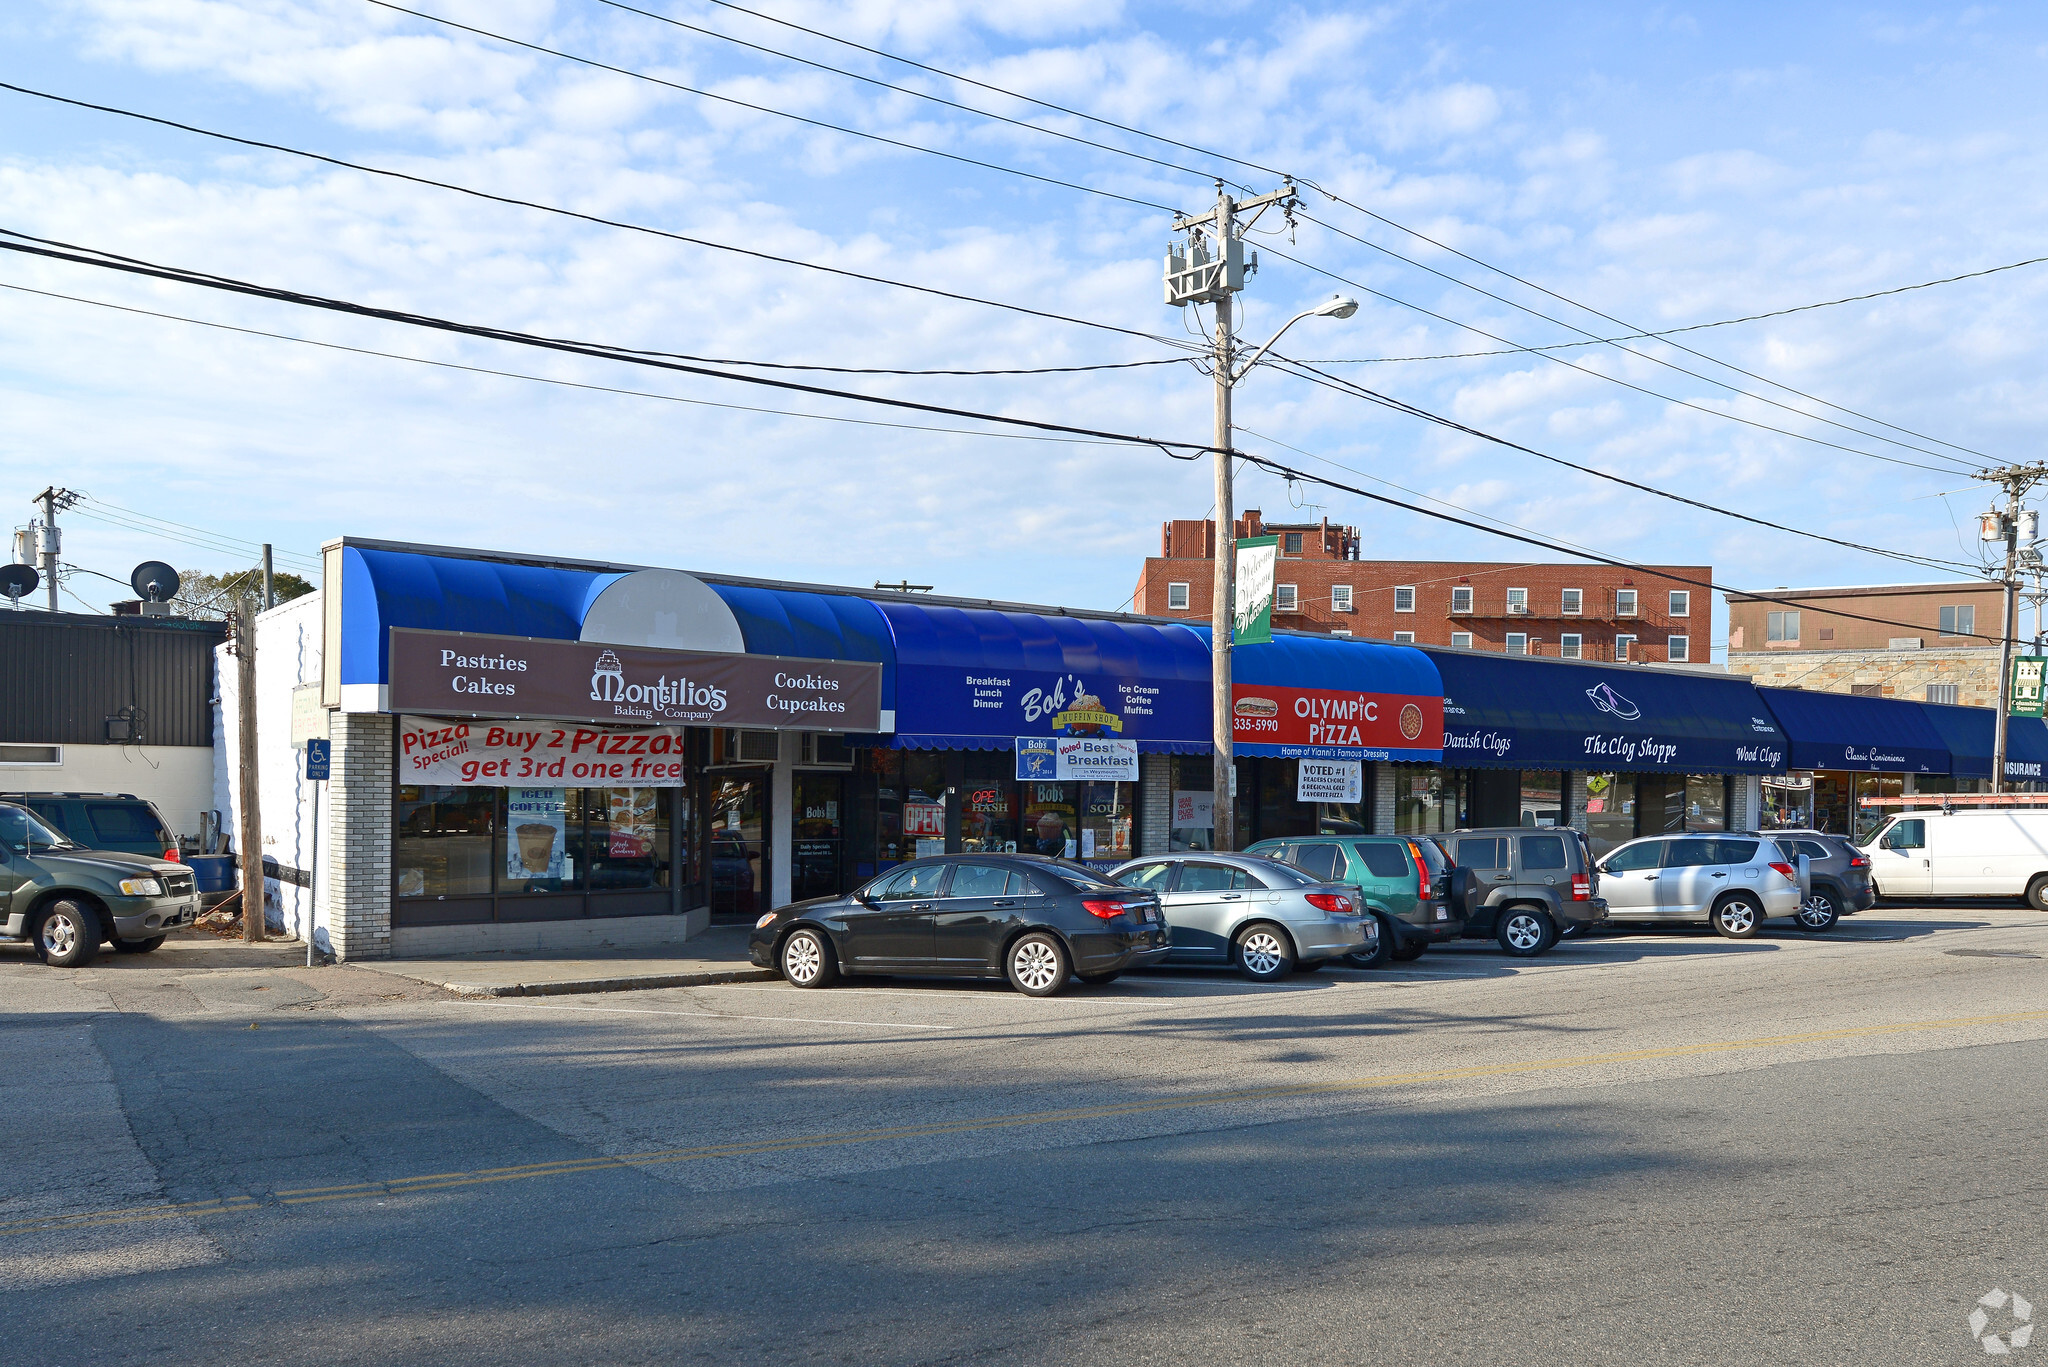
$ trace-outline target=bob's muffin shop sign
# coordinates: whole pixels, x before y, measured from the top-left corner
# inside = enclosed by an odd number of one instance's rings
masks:
[[[392,711],[604,723],[614,726],[712,725],[756,729],[874,732],[881,729],[881,665],[867,662],[675,651],[582,642],[394,628],[391,632],[389,705]]]

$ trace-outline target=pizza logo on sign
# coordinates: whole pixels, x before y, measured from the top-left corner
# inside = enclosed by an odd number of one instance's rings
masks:
[[[1421,735],[1424,725],[1424,716],[1418,705],[1411,703],[1403,706],[1399,716],[1399,726],[1404,737],[1411,741],[1415,740]]]

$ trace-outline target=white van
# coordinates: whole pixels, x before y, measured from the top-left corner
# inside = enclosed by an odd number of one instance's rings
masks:
[[[2048,911],[2048,811],[2006,809],[1906,813],[1891,818],[1865,847],[1872,861],[1872,877],[1880,895],[1893,898],[1919,895],[2024,897],[2036,910]]]

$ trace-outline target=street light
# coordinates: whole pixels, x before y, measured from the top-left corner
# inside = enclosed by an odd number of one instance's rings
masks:
[[[1234,506],[1231,463],[1232,433],[1232,393],[1234,387],[1294,323],[1309,317],[1349,318],[1359,309],[1357,299],[1339,295],[1294,315],[1240,364],[1234,362],[1228,293],[1219,299],[1214,368],[1216,387],[1214,472],[1216,489],[1217,529],[1212,602],[1212,655],[1214,786],[1212,845],[1223,852],[1236,848],[1231,639],[1234,614]]]

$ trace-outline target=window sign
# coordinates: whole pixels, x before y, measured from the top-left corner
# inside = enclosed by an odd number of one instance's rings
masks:
[[[1017,737],[1015,741],[1016,777],[1018,781],[1051,781],[1057,777],[1057,756],[1053,739],[1048,737]]]
[[[1303,802],[1355,803],[1362,800],[1362,763],[1354,760],[1324,760],[1302,759],[1297,762],[1297,800]]]
[[[1178,829],[1211,830],[1214,825],[1214,793],[1210,791],[1194,791],[1176,790],[1173,794],[1173,814],[1171,826]]]
[[[922,803],[904,802],[902,809],[903,832],[907,836],[919,837],[923,836],[938,837],[942,841],[945,834],[945,808],[943,803]]]
[[[1136,741],[1079,736],[1058,738],[1055,743],[1057,748],[1057,778],[1061,780],[1080,780],[1084,779],[1134,781],[1139,780],[1139,765]]]
[[[506,875],[513,885],[531,888],[534,883],[574,877],[566,847],[566,792],[559,788],[510,788],[507,807]]]

